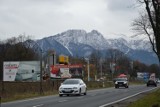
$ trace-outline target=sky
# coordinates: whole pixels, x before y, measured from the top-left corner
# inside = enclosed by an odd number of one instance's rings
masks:
[[[115,35],[122,34],[128,36],[132,36],[133,32],[131,29],[131,23],[138,15],[138,9],[134,5],[136,0],[0,0],[0,40],[4,40],[13,37],[17,37],[21,34],[30,35],[34,39],[40,39],[66,31],[70,29],[81,29],[89,32],[92,30],[96,30],[100,32],[105,38],[111,38]]]

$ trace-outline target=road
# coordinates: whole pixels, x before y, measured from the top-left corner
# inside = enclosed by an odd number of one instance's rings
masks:
[[[146,87],[146,85],[134,85],[127,88],[123,88],[115,89],[114,87],[110,88],[101,89],[88,91],[86,96],[83,95],[79,96],[67,96],[59,97],[58,95],[42,97],[38,98],[23,100],[11,102],[6,103],[2,103],[1,106],[2,107],[104,107],[111,104],[121,101],[134,96],[138,94],[143,92],[150,91],[159,87],[160,87],[160,86],[156,87]]]

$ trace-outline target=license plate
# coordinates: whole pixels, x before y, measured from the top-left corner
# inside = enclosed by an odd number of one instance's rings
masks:
[[[65,91],[65,92],[69,92],[72,91],[68,89],[66,90]]]

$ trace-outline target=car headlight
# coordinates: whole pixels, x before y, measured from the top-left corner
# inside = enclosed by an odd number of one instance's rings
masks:
[[[77,87],[73,87],[73,89],[79,89]]]
[[[124,82],[124,84],[127,84],[127,82]]]
[[[118,82],[115,82],[115,84],[118,84]]]

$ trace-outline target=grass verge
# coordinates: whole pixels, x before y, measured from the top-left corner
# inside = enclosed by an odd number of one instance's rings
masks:
[[[130,107],[160,107],[160,89],[156,90],[155,92],[149,93],[142,98],[134,102],[127,106]]]
[[[3,95],[5,96],[1,99],[3,103],[4,102],[7,102],[19,100],[31,98],[41,97],[44,96],[54,95],[58,94],[58,91],[54,90],[55,91],[50,91],[44,92],[41,94],[37,92],[38,93],[26,93],[20,94],[18,93],[11,96],[7,96]]]
[[[7,102],[12,101],[25,99],[38,97],[45,96],[54,95],[58,94],[58,90],[55,89],[53,90],[44,91],[43,94],[38,93],[40,92],[35,92],[34,89],[34,87],[32,92],[32,90],[28,91],[25,92],[24,90],[23,94],[21,93],[19,93],[16,91],[12,93],[6,92],[8,93],[3,93],[3,98],[2,96],[1,102]],[[91,90],[104,88],[113,87],[114,85],[112,81],[110,82],[105,82],[107,81],[103,82],[99,82],[92,81],[88,82],[87,81],[87,86],[88,90]],[[130,82],[130,84],[140,84],[142,83],[134,82]]]

